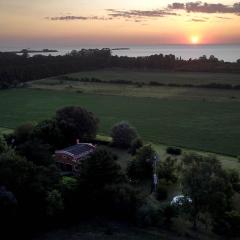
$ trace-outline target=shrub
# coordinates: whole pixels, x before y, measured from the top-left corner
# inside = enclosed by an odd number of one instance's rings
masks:
[[[177,156],[182,154],[182,150],[180,148],[168,147],[166,151],[168,154],[175,155]]]
[[[127,170],[127,175],[133,180],[138,180],[142,179],[151,178],[153,169],[152,166],[153,160],[156,154],[154,150],[152,149],[151,145],[146,145],[139,149],[139,150],[133,159],[129,164]]]
[[[158,178],[161,179],[165,180],[168,183],[176,183],[178,179],[177,170],[176,159],[170,157],[165,160],[166,161],[160,162],[160,163],[158,167]]]
[[[13,135],[14,135],[14,144],[19,145],[17,144],[21,144],[29,140],[30,140],[32,134],[34,129],[34,125],[31,123],[26,123],[16,128]]]
[[[137,133],[135,129],[126,122],[120,122],[113,127],[111,131],[111,136],[113,140],[113,145],[117,147],[124,148],[128,148],[130,147],[133,140],[137,137]]]
[[[122,175],[121,168],[116,161],[113,153],[103,148],[98,148],[88,159],[87,161],[83,161],[79,168],[80,174],[79,179],[83,186],[84,187],[88,186],[90,190],[94,188],[98,191],[103,188],[110,183],[117,183],[121,182],[123,177]]]
[[[159,184],[157,188],[156,195],[157,200],[162,201],[162,200],[166,200],[168,197],[168,190],[166,186]]]
[[[151,197],[146,198],[144,202],[137,212],[137,223],[142,226],[146,227],[151,226],[158,226],[162,224],[163,220],[162,214],[162,210],[157,200],[150,196]]]
[[[7,149],[7,144],[5,140],[5,139],[0,136],[0,154],[6,151]]]
[[[213,225],[213,231],[218,234],[232,237],[239,237],[240,235],[240,227],[239,229],[240,223],[240,213],[236,211],[232,211],[230,212],[226,212],[224,217],[220,219],[216,219]]]
[[[139,149],[143,146],[143,142],[141,138],[137,138],[133,140],[131,144],[131,146],[129,152],[133,155],[135,155],[138,149]]]
[[[54,189],[54,190],[48,192],[46,200],[47,204],[46,214],[51,217],[56,216],[64,209],[63,199],[61,194],[58,190]]]
[[[169,204],[165,206],[164,205],[163,212],[164,223],[166,227],[170,227],[172,224],[172,222],[173,218],[177,217],[178,213],[178,209],[175,207]]]
[[[130,220],[134,220],[136,215],[137,208],[142,204],[142,195],[139,190],[138,190],[129,184],[123,183],[119,184],[114,184],[106,186],[104,190],[104,192],[105,200],[103,201],[106,208],[106,213],[110,214],[111,216],[123,219]]]

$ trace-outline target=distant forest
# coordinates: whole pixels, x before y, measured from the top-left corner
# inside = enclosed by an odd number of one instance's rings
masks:
[[[173,55],[165,55],[161,54],[144,57],[125,57],[113,56],[110,49],[107,48],[103,49],[83,49],[79,51],[74,50],[70,53],[63,56],[51,56],[37,55],[30,57],[27,52],[20,55],[14,53],[0,52],[0,89],[5,89],[18,86],[26,82],[43,78],[87,70],[91,70],[118,67],[116,68],[139,69],[151,69],[167,71],[203,72],[221,73],[240,73],[240,59],[235,62],[225,62],[213,56],[207,57],[203,56],[198,59],[194,59],[184,60]]]

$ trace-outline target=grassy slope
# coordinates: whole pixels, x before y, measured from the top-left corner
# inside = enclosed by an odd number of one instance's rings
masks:
[[[199,149],[206,151],[217,152],[232,155],[239,155],[240,129],[240,114],[238,102],[214,102],[173,100],[146,98],[125,97],[117,96],[105,96],[97,95],[79,94],[72,92],[42,90],[22,89],[1,91],[0,96],[5,101],[0,103],[1,116],[0,121],[0,126],[9,128],[13,128],[24,122],[35,121],[39,121],[51,117],[58,108],[70,105],[80,105],[94,112],[101,120],[100,132],[108,135],[113,124],[122,120],[127,120],[135,126],[146,141],[151,141],[157,143],[163,143],[169,145],[173,145],[184,146],[188,148]]]

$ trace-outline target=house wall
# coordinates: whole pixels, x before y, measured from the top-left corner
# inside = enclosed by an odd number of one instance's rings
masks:
[[[60,162],[60,163],[73,165],[73,157],[70,156],[62,153],[56,153],[54,157],[56,162]]]

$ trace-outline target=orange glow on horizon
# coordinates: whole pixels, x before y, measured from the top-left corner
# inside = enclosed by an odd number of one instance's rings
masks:
[[[200,39],[198,35],[195,35],[191,36],[191,40],[190,38],[191,44],[199,44],[200,43]]]
[[[11,45],[16,46],[20,44],[26,46],[37,43],[37,45],[52,46],[56,44],[74,46],[87,44],[98,45],[149,45],[172,44],[188,44],[192,45],[205,44],[240,44],[240,31],[237,31],[240,17],[235,14],[225,14],[221,17],[220,13],[215,14],[201,13],[193,13],[161,16],[157,17],[154,13],[166,7],[167,3],[151,0],[114,1],[106,0],[94,0],[90,3],[81,4],[81,1],[75,0],[65,0],[59,1],[55,0],[47,1],[48,4],[44,4],[40,1],[19,0],[12,0],[10,5],[7,0],[2,0],[0,9],[1,19],[0,23],[1,33],[0,45],[5,46]],[[125,15],[117,17],[109,17],[109,11],[104,9],[111,9],[119,10],[124,9]],[[83,17],[75,20],[62,20],[52,21],[50,17],[62,17],[69,16]],[[140,11],[139,16],[134,16],[135,12],[131,13],[132,10]],[[132,17],[127,17],[129,13]]]

